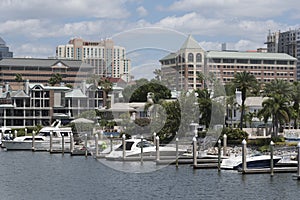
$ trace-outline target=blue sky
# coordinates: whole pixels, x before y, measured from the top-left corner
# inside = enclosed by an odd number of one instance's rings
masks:
[[[143,74],[150,74],[154,68],[158,68],[159,64],[157,60],[167,54],[167,52],[174,51],[179,48],[188,34],[192,34],[205,50],[220,50],[222,42],[227,43],[227,48],[243,51],[263,47],[269,30],[273,31],[300,28],[300,2],[293,0],[204,0],[179,0],[175,1],[167,0],[161,1],[139,0],[44,0],[0,0],[0,35],[14,53],[15,57],[22,57],[26,56],[47,58],[55,55],[55,47],[60,44],[65,44],[73,37],[80,37],[87,40],[97,41],[103,38],[113,37],[116,45],[125,46],[134,66],[140,65],[139,69],[149,69],[148,73],[142,70]]]

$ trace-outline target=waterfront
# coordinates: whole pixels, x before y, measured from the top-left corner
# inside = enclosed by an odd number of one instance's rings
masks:
[[[272,179],[269,174],[244,175],[231,171],[222,171],[218,174],[217,169],[208,169],[194,170],[188,165],[183,165],[176,169],[174,165],[168,166],[156,171],[148,173],[127,173],[118,171],[108,167],[92,157],[72,157],[66,153],[63,157],[61,154],[50,154],[46,152],[14,151],[7,152],[0,150],[0,161],[1,165],[0,170],[1,181],[0,186],[0,199],[6,200],[37,199],[103,199],[242,199],[299,199],[300,181],[292,180],[292,174],[275,174]],[[124,163],[124,168],[128,168],[129,163]]]

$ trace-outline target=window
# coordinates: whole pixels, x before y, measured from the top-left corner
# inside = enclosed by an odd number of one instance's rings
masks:
[[[188,62],[194,62],[194,55],[191,53],[189,53],[188,56]]]
[[[202,55],[199,53],[197,53],[196,56],[196,62],[201,62],[202,60]]]

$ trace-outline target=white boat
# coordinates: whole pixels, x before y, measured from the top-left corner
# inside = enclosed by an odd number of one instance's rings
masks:
[[[250,155],[246,157],[247,167],[248,168],[269,168],[271,160],[270,159],[270,155],[260,155],[254,154],[256,155]],[[238,156],[232,155],[234,156],[231,156],[227,159],[223,159],[221,164],[221,168],[224,169],[229,169],[234,170],[241,169],[242,167],[242,156]],[[274,165],[281,160],[281,157],[277,156],[273,156],[273,161]]]
[[[39,132],[34,138],[34,144],[35,150],[42,150],[46,151],[46,150],[50,149],[50,134],[52,133],[53,137],[52,138],[53,145],[58,144],[62,144],[62,135],[64,135],[64,142],[66,143],[70,143],[70,136],[72,132],[71,127],[60,127],[60,121],[55,121],[51,126],[47,127],[43,127]],[[33,138],[32,136],[19,136],[21,137],[17,137],[12,140],[3,140],[2,143],[2,147],[6,148],[8,150],[32,150],[32,146]]]
[[[141,155],[141,147],[143,147],[143,156],[151,156],[155,157],[156,155],[156,146],[152,143],[144,139],[143,138],[143,142],[139,139],[129,139],[124,141],[126,141],[126,147],[125,153],[126,157],[140,157]],[[121,144],[113,148],[113,150],[109,154],[105,156],[108,159],[118,159],[123,157],[123,144]],[[176,149],[175,147],[167,146],[160,146],[159,148],[159,152],[160,156],[175,156],[176,154]],[[180,156],[184,151],[185,153],[185,150],[183,150],[179,149],[178,151]]]
[[[33,144],[33,137],[31,136],[20,136],[22,137],[17,137],[12,140],[4,140],[2,145],[8,150],[32,150]],[[49,148],[49,144],[50,146],[49,139],[49,138],[42,136],[35,136],[34,139],[34,145],[35,149],[44,150],[50,149]]]

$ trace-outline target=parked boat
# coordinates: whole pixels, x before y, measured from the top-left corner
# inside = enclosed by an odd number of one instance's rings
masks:
[[[50,133],[52,132],[53,138],[52,136],[52,141],[54,145],[57,144],[61,144],[62,140],[62,135],[64,135],[64,142],[66,143],[70,143],[70,136],[72,132],[71,127],[60,127],[61,124],[60,121],[55,121],[51,126],[47,127],[43,127],[39,132],[34,138],[34,146],[36,150],[46,150],[50,149]],[[8,150],[32,150],[32,146],[33,138],[32,136],[19,136],[21,137],[17,137],[12,140],[3,140],[2,143],[2,147],[6,148]]]
[[[141,156],[141,147],[143,147],[143,156],[156,156],[156,146],[152,143],[144,139],[143,142],[139,139],[130,139],[126,140],[126,147],[125,153],[126,157],[137,157]],[[123,156],[123,144],[121,144],[112,149],[114,150],[105,157],[108,159],[115,159],[122,158]],[[160,146],[159,148],[160,156],[175,156],[176,154],[176,149],[175,147],[165,146]],[[178,151],[180,155],[181,154],[185,152],[185,150],[181,150],[179,149]]]
[[[270,155],[259,155],[255,154],[255,155],[246,156],[247,168],[269,168],[270,166],[271,161],[270,159]],[[242,167],[242,156],[232,156],[227,159],[222,160],[221,167],[223,169],[231,169],[235,170],[243,168]],[[281,159],[281,157],[277,156],[273,156],[273,159],[274,165],[280,161]]]

